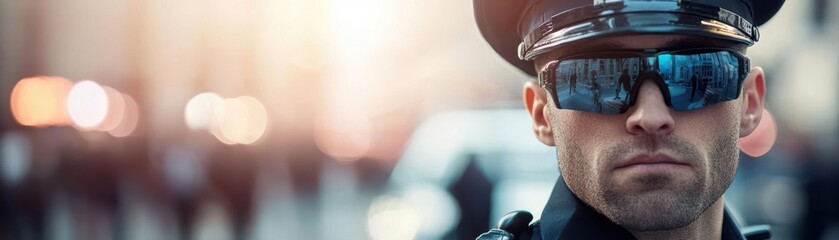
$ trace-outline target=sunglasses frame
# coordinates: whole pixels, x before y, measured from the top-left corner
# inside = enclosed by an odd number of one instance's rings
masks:
[[[616,58],[613,56],[625,56],[628,58],[636,57],[639,61],[639,73],[631,87],[630,92],[637,92],[643,81],[637,81],[641,78],[652,78],[662,91],[665,102],[667,106],[672,108],[671,98],[670,94],[659,70],[658,63],[658,56],[664,54],[669,54],[673,55],[690,53],[697,54],[719,52],[723,51],[728,52],[738,60],[739,67],[738,72],[738,85],[736,95],[741,96],[743,84],[750,71],[750,62],[749,58],[734,49],[721,47],[703,47],[699,48],[663,49],[621,50],[583,53],[564,56],[550,61],[543,66],[537,74],[537,76],[540,86],[549,92],[554,104],[557,109],[562,109],[558,97],[556,86],[556,69],[562,61],[574,59],[598,59],[598,56],[605,56],[599,58]],[[611,115],[619,115],[625,113],[629,108],[635,104],[636,99],[635,94],[631,94],[632,96],[628,105],[620,110],[617,114],[571,109],[565,109],[570,110],[588,112]],[[651,57],[655,60],[653,66],[647,66],[646,60]],[[701,107],[702,108],[732,100],[734,99],[728,99],[711,104]],[[690,111],[688,110],[676,110],[679,111]]]

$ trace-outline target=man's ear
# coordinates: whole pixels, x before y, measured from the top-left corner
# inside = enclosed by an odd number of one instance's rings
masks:
[[[740,138],[747,136],[753,132],[761,120],[764,109],[765,93],[765,77],[763,69],[760,67],[753,67],[745,80],[743,87],[741,116],[740,129]]]
[[[550,146],[555,146],[552,129],[548,117],[548,110],[547,92],[539,86],[539,84],[534,81],[528,81],[524,83],[523,94],[523,99],[525,107],[532,119],[534,132],[538,140],[544,144]]]

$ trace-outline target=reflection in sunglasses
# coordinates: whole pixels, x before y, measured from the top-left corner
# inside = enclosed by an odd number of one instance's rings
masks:
[[[554,79],[556,99],[560,108],[599,113],[618,114],[624,112],[633,101],[632,96],[637,93],[636,85],[640,72],[647,67],[660,75],[667,88],[665,92],[669,97],[669,103],[676,111],[684,111],[696,109],[737,98],[742,80],[739,72],[740,68],[740,60],[728,51],[717,51],[700,53],[664,53],[648,58],[649,62],[644,63],[639,56],[604,58],[576,58],[563,60],[557,64]]]

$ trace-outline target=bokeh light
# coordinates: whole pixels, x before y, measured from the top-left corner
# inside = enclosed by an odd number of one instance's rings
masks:
[[[197,95],[190,99],[185,106],[184,117],[187,126],[191,129],[195,130],[206,129],[221,142],[228,145],[239,144],[255,144],[264,134],[268,125],[268,114],[262,102],[255,98],[250,96],[242,96],[234,98],[223,98],[216,93],[206,92]]]
[[[261,138],[264,133],[267,126],[267,113],[263,105],[255,98],[248,96],[240,96],[242,97],[224,99],[216,110],[215,120],[214,124],[218,124],[218,128],[222,136],[221,141],[227,141],[238,144],[252,144]]]
[[[460,218],[460,211],[453,197],[445,190],[437,186],[421,183],[407,185],[396,195],[383,195],[376,199],[371,206],[368,215],[368,231],[373,239],[441,239],[453,228]]]
[[[22,79],[16,84],[11,93],[10,102],[10,106],[13,116],[18,123],[25,126],[39,126],[60,125],[69,124],[66,108],[66,98],[72,86],[71,82],[63,78],[55,77],[33,77]]]
[[[104,131],[110,131],[114,129],[119,125],[123,118],[125,114],[125,101],[122,94],[118,91],[112,88],[108,87],[103,87],[107,96],[108,102],[108,110],[105,118],[101,124],[95,130]]]
[[[777,129],[776,124],[772,115],[768,110],[764,109],[763,112],[762,118],[758,125],[751,134],[740,139],[740,149],[746,154],[753,157],[759,157],[769,152],[776,141],[777,135]]]
[[[340,163],[347,164],[351,164],[356,162],[368,153],[371,147],[372,137],[372,130],[369,122],[364,119],[348,117],[346,118],[329,118],[323,117],[316,121],[315,138],[315,143],[320,150],[334,158]]]
[[[92,81],[87,80],[76,83],[70,91],[67,101],[67,109],[73,124],[83,130],[91,130],[95,128],[104,121],[107,115],[109,107],[109,99],[103,87]]]
[[[197,95],[190,99],[186,105],[185,108],[184,118],[187,126],[191,129],[195,130],[200,129],[209,129],[211,123],[213,119],[215,108],[222,102],[222,98],[217,94],[209,92],[205,92]]]
[[[439,186],[428,184],[419,183],[410,185],[403,194],[405,200],[411,204],[417,211],[420,222],[419,228],[417,233],[419,238],[428,239],[436,239],[443,238],[444,234],[448,233],[460,219],[460,210],[455,200],[449,192]]]
[[[218,111],[216,117],[216,124],[218,124],[220,132],[226,139],[234,143],[239,143],[244,138],[247,127],[248,129],[247,112],[247,108],[245,103],[239,98],[228,98],[223,100],[217,109]]]
[[[416,209],[412,208],[409,204],[394,196],[381,196],[372,203],[368,216],[368,230],[372,239],[377,240],[399,240],[403,239],[407,240],[412,239],[416,236],[420,224],[420,220]]]
[[[229,145],[234,145],[238,143],[229,138],[223,133],[221,124],[212,124],[210,128],[210,133],[218,140],[224,144]]]
[[[268,119],[267,112],[264,106],[260,101],[253,97],[247,96],[236,97],[244,104],[244,121],[245,125],[241,134],[242,135],[238,142],[242,144],[252,144],[258,141],[264,134],[267,128]]]
[[[124,107],[123,116],[121,120],[117,126],[113,129],[107,132],[111,135],[115,137],[125,137],[131,135],[137,127],[139,120],[139,109],[137,104],[135,100],[130,96],[125,94],[121,94],[124,103]]]

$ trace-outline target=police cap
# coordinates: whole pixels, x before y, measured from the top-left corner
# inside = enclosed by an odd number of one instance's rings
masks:
[[[506,60],[526,73],[535,76],[534,67],[530,61],[535,56],[571,42],[590,38],[641,33],[658,34],[681,34],[707,37],[738,42],[751,45],[759,39],[757,27],[767,22],[783,6],[784,0],[602,0],[473,0],[475,18],[481,33],[494,50]]]

